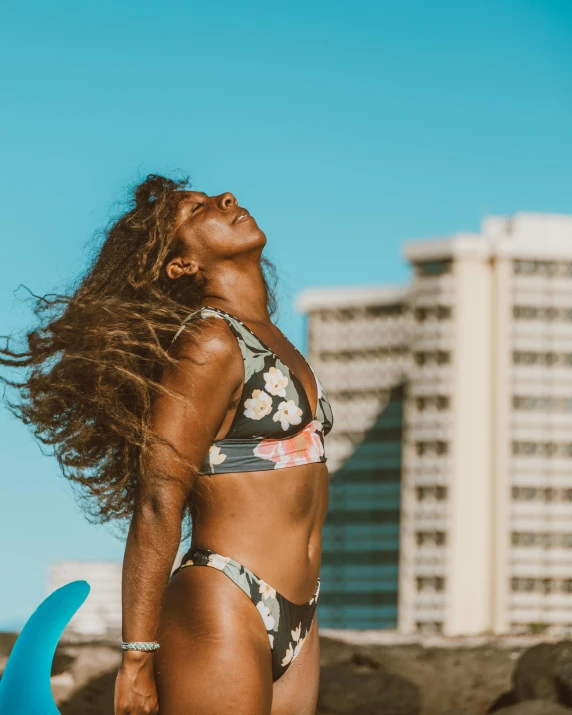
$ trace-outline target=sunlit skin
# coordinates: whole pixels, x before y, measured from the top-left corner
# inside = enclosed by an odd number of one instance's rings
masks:
[[[270,648],[265,627],[256,607],[226,575],[214,568],[194,567],[182,569],[166,586],[157,634],[161,647],[155,654],[126,652],[117,685],[120,690],[123,676],[130,687],[148,688],[148,672],[153,669],[162,715],[229,713],[236,715],[314,715],[316,706],[319,676],[319,650],[316,614],[307,640],[295,661],[278,681],[272,682]],[[183,499],[189,502],[193,516],[192,545],[201,545],[239,561],[293,602],[305,603],[314,595],[321,563],[321,534],[328,506],[328,471],[324,462],[274,470],[189,477],[177,467],[181,488],[156,493],[170,519],[154,517],[136,527],[141,551],[152,526],[170,554],[176,539],[175,521]],[[177,232],[185,248],[164,267],[171,280],[200,273],[208,287],[202,304],[220,308],[238,317],[275,352],[302,383],[315,415],[318,396],[313,373],[269,317],[260,263],[266,237],[253,217],[235,221],[242,209],[231,192],[210,197],[202,192],[183,191],[176,215]],[[163,377],[164,384],[188,397],[190,408],[163,397],[157,400],[153,414],[153,429],[177,447],[199,469],[212,442],[225,438],[239,405],[243,383],[243,361],[237,341],[225,321],[213,318],[204,321],[207,340],[198,345],[182,333],[174,347],[174,355],[188,359]],[[153,615],[137,604],[152,603],[152,585],[147,578],[148,600],[137,600],[135,574],[148,573],[152,567],[128,541],[124,564],[124,588],[137,613],[127,619],[127,640],[147,639],[142,630],[154,626]]]

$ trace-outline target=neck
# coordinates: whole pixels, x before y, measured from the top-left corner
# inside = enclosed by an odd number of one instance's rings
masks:
[[[216,275],[205,275],[207,282],[205,296],[201,304],[222,309],[242,320],[254,323],[267,324],[271,322],[267,306],[267,297],[260,261],[241,265],[234,261],[223,264],[219,264],[216,268]]]

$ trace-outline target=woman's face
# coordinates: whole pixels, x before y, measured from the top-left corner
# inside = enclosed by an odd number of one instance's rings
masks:
[[[178,204],[176,220],[176,237],[182,240],[185,249],[180,257],[173,258],[165,267],[167,274],[171,278],[177,278],[182,275],[194,273],[198,269],[226,259],[230,259],[256,248],[262,249],[266,242],[266,236],[246,210],[239,206],[233,194],[228,192],[215,196],[209,196],[203,192],[185,191]]]

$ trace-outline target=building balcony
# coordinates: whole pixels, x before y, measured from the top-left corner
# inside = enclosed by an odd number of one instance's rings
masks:
[[[550,533],[572,533],[572,505],[568,503],[556,504],[551,504],[549,510],[544,503],[534,504],[530,503],[522,504],[513,502],[511,506],[510,527],[512,531]]]
[[[455,331],[454,326],[451,321],[442,321],[444,322],[424,323],[417,324],[410,330],[410,340],[409,344],[412,350],[439,350],[452,351],[454,344]]]
[[[416,612],[425,611],[433,611],[438,610],[441,614],[445,606],[445,594],[442,592],[434,592],[432,593],[416,593],[413,601]]]
[[[337,322],[319,323],[310,331],[311,352],[337,352],[351,350],[367,350],[379,347],[397,346],[404,343],[409,330],[410,320],[402,317],[365,320],[356,320],[344,322]]]
[[[511,520],[511,524],[514,530],[535,531],[534,525],[541,527],[541,531],[559,531],[561,528],[554,528],[554,522],[560,522],[568,525],[567,531],[572,532],[572,502],[563,502],[555,501],[549,502],[530,499],[532,500],[520,501],[513,500],[510,506]],[[524,529],[516,529],[516,524],[527,527]],[[547,487],[543,482],[541,488]]]
[[[537,386],[535,394],[538,394],[539,388],[549,390],[549,392],[543,392],[543,395],[550,396],[563,396],[563,390],[566,389],[572,392],[572,367],[528,365],[513,365],[512,394],[530,394],[530,386]]]
[[[514,277],[513,290],[513,303],[521,305],[568,307],[572,304],[572,277],[566,276],[543,276],[537,275],[531,276],[519,275]]]
[[[413,516],[415,520],[415,526],[416,530],[420,530],[419,524],[422,523],[437,521],[444,524],[450,507],[448,501],[435,501],[431,502],[426,502],[416,505],[413,511]]]
[[[514,624],[521,624],[524,626],[529,626],[529,624],[540,623],[547,624],[553,626],[568,626],[572,624],[572,609],[568,608],[562,608],[548,609],[541,606],[511,609],[509,616],[510,622]]]
[[[536,484],[533,486],[557,486],[552,480],[556,479],[568,473],[568,482],[567,486],[570,486],[570,475],[572,468],[572,458],[561,457],[557,457],[509,455],[511,472],[513,476],[512,483],[516,485],[521,479],[526,479],[530,476],[536,475]],[[523,483],[522,486],[530,486]]]
[[[519,441],[544,441],[569,442],[572,431],[572,412],[544,412],[537,410],[528,412],[515,410],[512,414],[512,439]],[[569,395],[572,399],[572,383]]]
[[[435,439],[439,440],[450,441],[454,424],[452,414],[450,410],[431,410],[419,411],[414,408],[406,410],[404,424],[408,431],[408,440],[412,442],[419,440],[428,440]]]
[[[409,295],[409,304],[416,306],[432,306],[437,303],[445,305],[450,305],[454,303],[455,289],[454,279],[451,273],[434,276],[415,276],[411,284]]]
[[[425,576],[444,575],[445,571],[446,557],[446,547],[426,546],[418,546],[415,551],[414,555],[413,564],[414,571],[417,576]]]
[[[513,319],[512,324],[512,331],[513,345],[526,344],[529,340],[535,345],[535,349],[539,349],[539,347],[550,343],[550,349],[554,350],[567,344],[567,342],[572,341],[572,321],[553,321]]]
[[[549,610],[560,609],[567,609],[572,611],[572,594],[550,594],[528,593],[514,593],[508,598],[511,608],[524,610],[533,609]]]
[[[347,391],[370,391],[376,389],[388,389],[402,382],[407,371],[408,362],[405,356],[397,356],[393,358],[371,359],[372,360],[328,361],[313,365],[326,392]]]
[[[431,608],[427,607],[422,607],[420,608],[414,607],[414,618],[416,622],[438,623],[444,621],[444,607],[435,607]]]
[[[560,549],[544,549],[536,547],[511,547],[509,568],[511,576],[517,578],[550,579],[567,579],[571,577],[572,571],[572,550]]]
[[[413,525],[416,531],[447,531],[449,525],[448,520],[444,514],[429,514],[427,513],[418,515],[416,509],[413,515],[414,520]]]

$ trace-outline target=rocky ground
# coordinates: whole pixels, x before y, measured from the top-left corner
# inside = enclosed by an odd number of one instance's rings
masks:
[[[321,676],[318,715],[484,715],[492,712],[508,715],[572,715],[572,641],[551,642],[545,638],[520,638],[426,639],[421,641],[381,632],[345,632],[321,631]],[[116,644],[96,643],[73,644],[68,642],[59,646],[54,663],[51,688],[62,715],[112,715],[115,674],[121,656]],[[0,672],[14,641],[14,636],[0,633]]]

